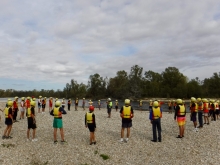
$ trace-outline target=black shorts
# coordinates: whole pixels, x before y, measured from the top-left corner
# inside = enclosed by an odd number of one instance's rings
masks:
[[[219,115],[219,109],[216,109],[215,114],[218,115]]]
[[[95,130],[95,125],[93,124],[88,124],[88,128],[90,132],[94,132]]]
[[[130,122],[122,122],[122,128],[128,128],[132,127],[132,121]]]
[[[170,106],[167,108],[170,110],[173,108]]]
[[[46,105],[42,105],[42,108],[45,108]]]
[[[33,129],[37,128],[36,126],[36,122],[35,124],[34,121],[32,117],[28,117],[28,129]]]
[[[118,106],[115,106],[115,109],[118,109]]]
[[[107,111],[107,113],[111,113],[111,108],[108,108]]]
[[[75,106],[78,106],[78,103],[76,103]]]
[[[13,123],[11,118],[6,118],[5,120],[5,124],[8,125],[12,125]]]

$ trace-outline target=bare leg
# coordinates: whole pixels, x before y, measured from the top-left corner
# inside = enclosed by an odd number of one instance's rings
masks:
[[[12,125],[9,126],[7,137],[8,135],[9,137],[12,127]]]
[[[130,136],[130,128],[127,128],[127,138],[131,137]]]
[[[33,138],[34,139],[35,139],[36,129],[33,129],[33,136],[32,134]]]
[[[124,128],[122,128],[121,131],[121,138],[124,138]]]
[[[29,130],[28,128],[27,133],[27,139],[29,139],[30,128]]]
[[[57,139],[57,128],[54,128],[54,141],[58,140]]]
[[[60,128],[60,132],[62,141],[64,141],[64,133],[63,128]]]

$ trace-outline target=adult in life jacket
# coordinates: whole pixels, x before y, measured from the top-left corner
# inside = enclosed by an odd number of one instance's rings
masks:
[[[53,99],[54,98],[50,97],[49,102],[49,113],[52,109],[53,105]]]
[[[61,143],[66,143],[66,141],[64,139],[64,134],[63,125],[62,118],[62,114],[66,114],[66,111],[61,107],[61,103],[58,99],[55,104],[55,106],[50,113],[50,115],[54,116],[53,124],[54,132],[54,144],[57,144],[58,143],[57,138],[57,130],[59,127],[60,131],[61,139]]]
[[[167,104],[168,104],[168,113],[172,113],[172,103],[170,99]]]
[[[24,119],[25,107],[25,98],[23,97],[21,98],[20,107],[21,105],[20,109],[21,113],[20,114],[20,120],[23,119]]]
[[[204,120],[204,124],[210,125],[209,124],[209,101],[208,100],[204,98],[203,101],[203,106]]]
[[[37,141],[36,137],[35,139],[36,135],[36,127],[37,129],[36,125],[35,112],[35,108],[36,102],[32,100],[30,104],[31,104],[31,108],[28,108],[26,112],[28,126],[27,133],[27,141],[30,141],[30,129],[34,130],[32,132],[32,142]]]
[[[90,132],[90,145],[95,144],[96,144],[95,136],[96,124],[94,110],[94,106],[89,106],[89,113],[88,111],[85,115],[85,126],[87,129],[87,126]]]
[[[115,107],[117,113],[118,107],[118,100],[115,101]]]
[[[77,110],[78,106],[78,103],[79,101],[77,97],[75,100],[75,111],[79,111]]]
[[[215,100],[211,99],[210,102],[210,112],[211,120],[217,121],[216,120],[216,115],[215,112],[216,114],[215,110],[216,112]]]
[[[120,112],[120,116],[122,119],[121,137],[120,143],[121,142],[128,142],[130,135],[130,129],[132,126],[132,119],[134,116],[134,114],[132,106],[130,105],[130,101],[129,99],[125,99],[125,105],[121,108]],[[128,138],[124,139],[124,130],[127,129],[127,137]]]
[[[182,99],[177,99],[176,102],[177,104],[174,116],[174,120],[177,120],[179,128],[179,135],[175,138],[180,138],[184,137],[185,124],[186,118],[185,119],[186,113],[186,109],[183,103]]]
[[[215,105],[216,109],[215,107],[216,111],[215,112],[216,116],[217,121],[219,118],[219,102],[220,101],[216,100]]]
[[[42,114],[45,113],[46,101],[46,99],[44,97],[42,100]]]
[[[159,108],[159,104],[158,101],[154,101],[153,104],[152,110],[150,111],[149,118],[151,122],[152,126],[153,136],[153,140],[150,141],[155,142],[157,142],[157,139],[160,143],[162,141],[161,132],[161,126],[162,110],[160,106]],[[157,137],[157,131],[158,133],[158,140]]]
[[[12,137],[10,136],[11,128],[12,130],[13,118],[12,112],[13,100],[12,102],[11,100],[7,102],[7,105],[4,110],[5,118],[6,129],[4,131],[4,135],[3,133],[2,139],[11,139]]]
[[[15,122],[19,122],[16,120],[18,111],[19,111],[18,106],[18,97],[16,96],[13,102],[13,110],[12,108],[13,112],[13,121]]]
[[[68,111],[70,111],[71,103],[71,99],[69,97],[68,101],[67,105],[68,103]]]
[[[197,98],[198,110],[198,116],[199,124],[198,128],[203,128],[203,103],[201,98]]]
[[[101,101],[99,99],[97,105],[98,103],[98,107],[100,111],[101,105]]]
[[[194,131],[198,132],[197,125],[197,117],[198,107],[197,100],[193,97],[191,97],[190,109],[191,113],[190,116],[192,123],[193,121],[194,127]]]
[[[108,98],[107,103],[107,108],[108,118],[112,118],[111,117],[112,103],[111,98]]]

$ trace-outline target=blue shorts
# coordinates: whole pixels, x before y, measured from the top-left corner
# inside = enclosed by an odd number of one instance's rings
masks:
[[[38,105],[39,110],[41,107],[41,105]]]

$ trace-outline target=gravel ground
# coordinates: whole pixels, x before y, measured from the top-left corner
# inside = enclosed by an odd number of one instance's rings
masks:
[[[118,112],[112,109],[112,118],[107,118],[106,109],[95,109],[96,120],[97,124],[96,137],[97,145],[89,145],[89,130],[84,127],[84,119],[85,111],[80,108],[76,112],[72,106],[70,111],[66,112],[69,114],[63,116],[64,131],[65,137],[68,143],[64,144],[59,143],[55,145],[53,142],[53,126],[52,128],[53,117],[49,115],[48,108],[45,114],[37,113],[36,117],[37,123],[37,129],[36,134],[38,142],[27,142],[26,137],[27,123],[26,119],[22,120],[13,124],[11,135],[14,139],[6,140],[0,139],[0,164],[3,165],[27,165],[101,165],[144,165],[148,164],[152,165],[163,164],[187,165],[204,164],[219,164],[220,159],[218,154],[219,150],[220,133],[219,128],[220,121],[213,121],[210,125],[206,125],[197,132],[193,132],[193,124],[189,119],[189,114],[187,114],[187,119],[185,137],[181,139],[177,139],[178,131],[177,123],[173,119],[173,114],[163,113],[162,124],[162,142],[155,143],[151,142],[152,136],[152,132],[151,125],[148,118],[150,112],[145,112],[135,111],[133,122],[133,126],[131,129],[131,136],[128,143],[119,143],[120,138],[121,120]],[[2,135],[5,128],[4,121],[4,114],[0,112],[1,114],[0,130]],[[99,155],[103,155],[109,156],[109,159],[105,160]],[[5,103],[0,103],[0,109],[4,108]],[[58,130],[58,139],[60,142],[60,135]]]

